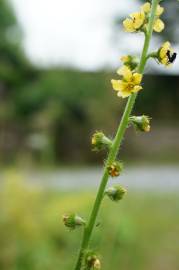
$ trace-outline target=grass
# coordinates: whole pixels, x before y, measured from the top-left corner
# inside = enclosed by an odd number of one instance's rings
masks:
[[[90,191],[81,193],[63,192],[55,191],[57,192],[38,191],[26,186],[22,178],[13,173],[8,175],[5,183],[0,192],[0,269],[7,270],[71,270],[79,248],[82,230],[68,231],[63,225],[61,221],[61,217],[64,213],[73,211],[87,218],[95,193]],[[105,198],[103,202],[103,206],[97,221],[98,225],[95,229],[92,241],[96,251],[100,250],[100,254],[102,261],[102,269],[107,270],[118,270],[122,269],[129,270],[155,270],[175,270],[179,269],[179,260],[178,256],[179,250],[179,202],[177,194],[169,193],[157,193],[143,192],[135,193],[129,190],[124,200],[117,204]]]

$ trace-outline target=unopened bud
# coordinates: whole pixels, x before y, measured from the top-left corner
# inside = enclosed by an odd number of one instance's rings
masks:
[[[113,177],[116,177],[120,175],[123,169],[123,163],[119,161],[115,161],[113,162],[107,166],[108,174]]]
[[[91,142],[93,147],[93,148],[94,151],[98,151],[102,150],[106,148],[109,149],[111,147],[112,143],[112,142],[109,138],[105,136],[103,132],[97,131],[93,134]]]
[[[148,116],[144,115],[140,116],[131,116],[129,119],[132,124],[133,124],[137,131],[138,130],[144,132],[149,132],[150,130],[150,118]]]
[[[68,215],[64,215],[63,217],[63,221],[64,225],[70,229],[76,229],[76,227],[83,226],[86,224],[85,220],[84,220],[79,216],[75,214],[72,214]]]
[[[94,267],[93,265],[94,270],[98,270],[101,269],[101,263],[99,259],[96,259],[94,262]]]
[[[131,69],[129,70],[133,70],[138,66],[139,62],[139,59],[137,57],[129,55],[124,55],[126,56],[122,56],[120,59],[123,63],[124,65],[129,67]]]
[[[99,259],[96,254],[92,251],[87,251],[86,255],[85,256],[85,262],[84,269],[88,269],[99,270],[101,269],[101,263]]]
[[[113,186],[108,188],[105,193],[111,200],[117,202],[123,198],[123,197],[127,192],[127,190],[121,186],[117,185],[119,186]]]

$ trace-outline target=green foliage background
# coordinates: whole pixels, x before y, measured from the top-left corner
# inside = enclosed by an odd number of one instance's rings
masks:
[[[45,270],[56,269],[70,270],[72,269],[81,237],[82,230],[70,231],[62,225],[62,214],[75,211],[86,218],[95,195],[94,192],[79,192],[73,193],[49,192],[41,190],[35,190],[31,188],[25,183],[23,175],[19,175],[14,171],[9,171],[5,174],[3,187],[0,192],[0,263],[0,269],[5,270]],[[98,219],[99,226],[96,228],[92,241],[92,245],[96,250],[100,250],[103,270],[120,269],[148,270],[154,269],[163,270],[167,269],[177,270],[179,266],[178,252],[179,230],[178,225],[179,219],[178,212],[179,206],[177,194],[167,193],[139,193],[129,192],[124,199],[119,203],[115,203],[106,198],[103,203],[103,207]]]

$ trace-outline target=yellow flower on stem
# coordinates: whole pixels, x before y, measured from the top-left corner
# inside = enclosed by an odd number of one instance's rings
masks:
[[[145,3],[145,4],[141,6],[141,11],[133,13],[130,16],[130,18],[125,19],[123,22],[124,27],[127,32],[133,32],[140,31],[144,30],[148,22],[149,13],[151,12],[151,4],[148,2]],[[165,26],[163,21],[159,18],[162,14],[164,12],[164,8],[159,5],[157,6],[156,15],[155,13],[156,17],[153,29],[157,32],[161,32],[164,28]]]
[[[161,16],[163,14],[164,10],[164,8],[159,5],[157,7],[156,16]]]
[[[169,43],[168,41],[164,43],[159,50],[158,54],[158,58],[159,62],[166,66],[170,66],[175,60],[177,55],[173,50],[171,47],[170,41]]]
[[[150,14],[151,8],[151,4],[148,2],[146,2],[141,8],[142,11],[148,14],[149,12]],[[156,12],[156,16],[161,16],[164,11],[164,8],[159,5],[158,4]]]
[[[164,8],[159,5],[157,6],[156,15],[156,19],[154,23],[154,27],[153,28],[155,32],[159,32],[163,31],[163,30],[165,26],[164,22],[159,18],[162,14],[164,12]],[[147,16],[150,13],[151,9],[151,4],[148,2],[147,2],[141,7],[141,11],[145,13]]]
[[[141,10],[146,13],[148,14],[151,10],[151,4],[148,2],[145,3],[145,4],[141,6]]]
[[[159,18],[155,20],[153,28],[155,32],[162,32],[165,27],[165,26],[164,22],[160,19]]]
[[[128,18],[123,21],[123,25],[126,31],[129,32],[135,32],[141,30],[143,25],[145,21],[145,13],[143,12],[137,12],[130,14],[130,18]]]
[[[122,80],[116,80],[112,79],[111,81],[114,91],[115,89],[118,93],[116,94],[120,97],[125,98],[129,96],[133,93],[136,93],[142,89],[142,86],[140,85],[142,80],[142,74],[136,73],[137,72],[133,73],[132,72],[127,66],[123,66],[122,68],[118,69],[117,73],[121,76],[122,76]]]

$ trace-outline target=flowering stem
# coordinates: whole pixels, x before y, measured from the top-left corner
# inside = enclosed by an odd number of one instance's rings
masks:
[[[98,191],[94,204],[89,220],[84,230],[83,238],[79,254],[76,265],[74,270],[79,270],[81,269],[84,252],[88,247],[92,232],[94,228],[96,221],[97,216],[100,208],[104,193],[109,177],[107,168],[107,164],[112,163],[115,159],[117,155],[122,141],[126,130],[128,126],[128,121],[134,105],[137,95],[136,93],[131,95],[128,99],[122,118],[120,123],[115,137],[110,150],[104,170],[104,172]],[[139,65],[137,71],[142,74],[144,70],[147,59],[147,55],[153,30],[153,28],[157,6],[160,0],[153,0],[152,3],[151,12],[149,21],[147,29],[145,33],[145,39],[143,48]]]

